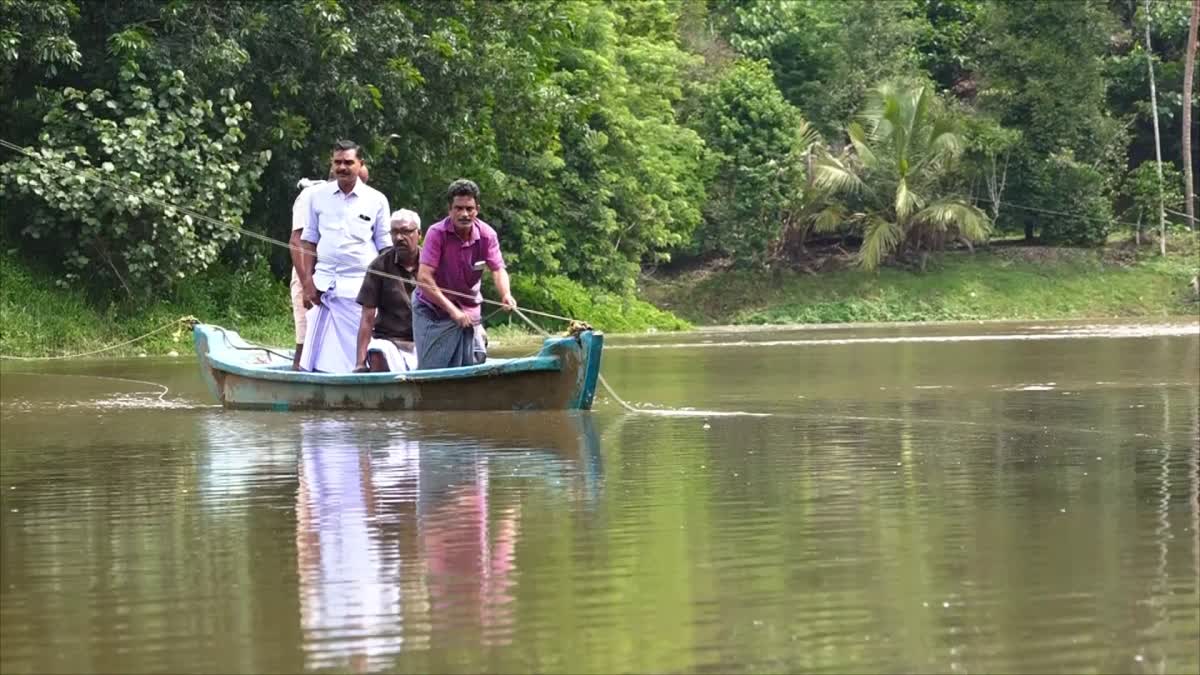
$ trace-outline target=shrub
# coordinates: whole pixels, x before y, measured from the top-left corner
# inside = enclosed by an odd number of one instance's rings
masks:
[[[9,197],[26,198],[20,235],[48,242],[65,274],[59,285],[74,285],[86,277],[90,285],[101,279],[110,288],[123,288],[130,298],[145,299],[215,262],[227,242],[236,239],[238,233],[179,211],[180,206],[224,223],[241,224],[269,153],[247,154],[241,146],[244,136],[240,127],[249,113],[249,104],[234,102],[232,89],[223,90],[221,102],[194,98],[185,92],[187,81],[180,70],[162,77],[155,88],[146,85],[140,73],[131,66],[122,71],[122,84],[116,96],[99,88],[87,93],[70,87],[49,94],[50,104],[39,139],[40,149],[0,166],[0,178]]]
[[[597,329],[614,332],[638,332],[650,330],[681,330],[690,327],[688,323],[668,312],[661,310],[638,298],[590,289],[566,277],[554,276],[514,275],[513,280],[513,293],[520,306],[589,322]],[[544,329],[552,332],[565,328],[560,322],[542,317],[529,316]],[[493,320],[501,320],[504,314],[496,314]]]
[[[1041,237],[1046,243],[1077,245],[1100,245],[1105,242],[1112,225],[1113,216],[1109,199],[1105,192],[1105,177],[1096,168],[1076,161],[1068,152],[1052,156],[1041,165],[1037,182],[1038,194],[1035,201],[1048,212],[1037,216],[1041,226]]]

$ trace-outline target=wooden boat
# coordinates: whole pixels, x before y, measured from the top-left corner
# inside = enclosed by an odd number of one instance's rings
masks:
[[[475,366],[394,373],[355,373],[335,374],[292,371],[291,354],[251,344],[234,332],[208,323],[194,326],[194,341],[202,372],[209,389],[225,408],[280,410],[369,409],[388,410],[590,410],[598,381],[603,334],[587,329],[570,336],[546,338],[538,355],[523,358],[493,359]]]

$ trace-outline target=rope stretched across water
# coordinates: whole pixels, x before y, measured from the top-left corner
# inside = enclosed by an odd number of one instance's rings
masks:
[[[630,412],[638,413],[649,412],[633,407],[621,398],[606,381],[602,374],[597,373],[599,381],[611,397],[625,409]],[[514,312],[524,321],[536,331],[544,337],[550,337],[549,333],[536,324],[525,315],[520,308],[514,308]]]

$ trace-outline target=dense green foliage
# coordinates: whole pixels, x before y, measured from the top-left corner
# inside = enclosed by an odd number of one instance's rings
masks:
[[[134,68],[122,72],[121,91],[116,97],[101,89],[85,92],[71,88],[49,94],[51,108],[45,118],[38,153],[0,166],[0,175],[13,193],[34,199],[20,201],[20,234],[41,241],[59,257],[68,271],[61,282],[73,285],[85,277],[120,284],[131,296],[148,297],[175,281],[206,269],[237,233],[178,210],[177,205],[216,221],[240,226],[269,151],[246,156],[240,146],[245,137],[240,128],[250,105],[234,102],[232,89],[223,90],[223,102],[185,99],[187,82],[181,70],[162,77],[155,89],[145,85]]]
[[[1129,174],[1154,158],[1143,28],[1149,20],[1155,69],[1170,204],[1178,204],[1182,69],[1189,2],[1153,0],[1151,10],[1115,0],[1003,2],[999,0],[787,0],[495,1],[388,0],[168,1],[0,0],[0,115],[7,121],[3,139],[31,149],[32,157],[0,149],[4,203],[0,232],[63,285],[86,282],[93,302],[158,298],[207,269],[271,269],[279,279],[287,275],[288,254],[182,212],[181,208],[283,240],[298,177],[324,176],[333,140],[350,137],[363,145],[372,180],[396,208],[414,208],[427,224],[443,217],[445,184],[456,177],[471,177],[483,187],[482,217],[497,227],[515,278],[559,278],[619,296],[632,293],[641,267],[689,257],[726,257],[745,267],[802,261],[812,236],[836,237],[869,267],[1000,231],[1058,244],[1096,244],[1145,211],[1145,182]],[[953,133],[898,134],[872,93],[882,89],[926,112],[919,128]],[[570,305],[573,292],[562,286],[562,298],[533,293],[546,307]],[[845,181],[821,179],[816,166],[842,166]]]
[[[693,123],[707,144],[715,174],[710,185],[704,225],[694,240],[700,252],[731,255],[750,262],[760,262],[768,251],[762,244],[773,240],[780,235],[781,215],[791,177],[787,170],[796,130],[802,121],[799,111],[785,100],[776,87],[766,62],[739,60],[702,94],[703,106],[694,117]]]
[[[851,222],[862,229],[863,242],[858,255],[859,264],[872,271],[896,251],[941,249],[947,240],[982,241],[988,234],[987,217],[976,207],[946,193],[949,175],[963,149],[958,120],[946,114],[927,85],[900,87],[886,83],[872,95],[862,116],[867,128],[852,122],[848,132],[855,151],[852,163],[828,156],[816,164],[817,181],[853,196],[861,196],[861,212],[850,217]]]
[[[1135,229],[1140,223],[1142,230],[1151,230],[1156,227],[1160,204],[1160,180],[1155,162],[1149,161],[1141,164],[1127,175],[1122,194],[1129,206],[1124,215],[1127,221],[1133,221]],[[1181,191],[1182,179],[1179,171],[1172,165],[1164,163],[1162,167],[1161,192],[1161,205],[1164,211],[1164,217],[1167,222],[1182,224],[1185,219],[1180,216],[1185,198]]]
[[[1041,211],[1007,210],[998,223],[1001,229],[1024,230],[1029,237],[1039,225],[1046,240],[1062,243],[1098,243],[1104,240],[1111,217],[1101,205],[1108,203],[1124,168],[1127,142],[1124,124],[1106,108],[1103,63],[1117,24],[1107,6],[1100,2],[988,3],[981,15],[983,30],[993,37],[981,51],[979,73],[982,83],[979,106],[1006,127],[1021,130],[1021,140],[1013,150],[1008,190],[1013,200]]]

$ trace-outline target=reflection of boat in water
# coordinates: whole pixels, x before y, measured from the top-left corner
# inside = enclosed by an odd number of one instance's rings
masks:
[[[521,536],[521,494],[529,489],[528,477],[542,478],[534,483],[568,500],[595,501],[601,481],[598,441],[590,415],[557,413],[502,426],[499,421],[526,415],[422,416],[419,421],[383,426],[360,419],[304,419],[298,425],[300,444],[296,506],[297,577],[306,668],[372,670],[383,668],[402,651],[424,648],[433,634],[453,625],[456,629],[479,628],[485,640],[501,640],[512,621],[511,608],[518,563],[516,546]]]
[[[203,378],[213,394],[226,408],[280,410],[345,409],[412,410],[590,410],[598,381],[603,335],[589,330],[567,337],[546,338],[538,355],[511,359],[489,359],[486,363],[474,366],[394,373],[312,373],[292,370],[290,356],[246,343],[237,333],[204,323],[194,327],[194,340]]]

